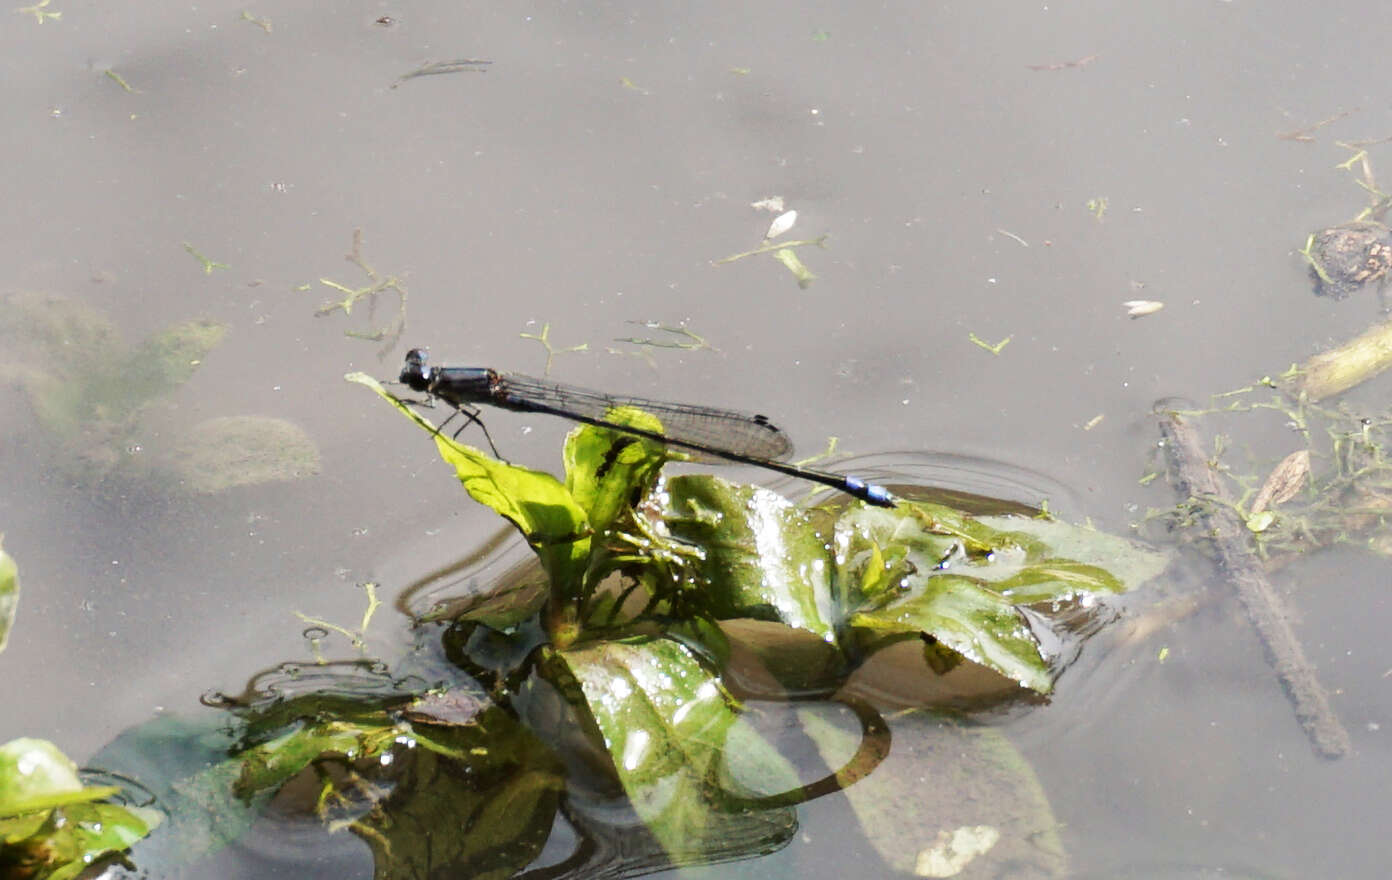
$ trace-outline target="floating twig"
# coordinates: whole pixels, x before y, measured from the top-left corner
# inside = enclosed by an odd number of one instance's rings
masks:
[[[689,350],[715,350],[706,339],[681,326],[669,326],[651,321],[631,321],[626,322],[671,335],[679,339],[665,339],[630,337],[617,338],[613,341],[656,348],[671,348]]]
[[[811,245],[819,247],[825,247],[825,242],[829,236],[823,235],[815,239],[802,240],[789,242],[775,243],[767,241],[758,248],[729,256],[713,261],[713,265],[721,265],[731,263],[749,257],[781,250]]]
[[[258,26],[267,34],[272,33],[272,21],[268,18],[259,18],[252,15],[249,11],[243,10],[239,20],[249,22]]]
[[[519,337],[536,341],[542,345],[547,353],[546,361],[543,373],[544,376],[549,376],[553,362],[554,356],[558,354],[587,351],[589,347],[587,342],[561,349],[554,348],[549,339],[550,323],[544,323],[540,334],[521,333]]]
[[[183,246],[186,251],[201,263],[205,274],[211,275],[215,269],[229,269],[230,265],[209,259],[203,255],[190,244],[184,241]]]
[[[492,60],[470,59],[458,59],[450,61],[428,63],[399,77],[390,87],[394,89],[404,82],[418,77],[449,74],[461,72],[474,72],[483,73],[487,72],[487,65],[491,65]]]
[[[1083,69],[1089,65],[1099,57],[1095,54],[1074,60],[1040,65],[1025,65],[1028,69],[1036,71],[1056,71],[1068,69]]]
[[[104,71],[105,76],[109,78],[119,85],[122,89],[128,93],[134,93],[134,90],[123,77],[112,69],[108,69]]]
[[[1002,228],[997,228],[997,232],[1010,238],[1026,248],[1030,247],[1029,243],[1026,240],[1019,236]]]
[[[15,8],[14,12],[22,14],[33,14],[39,24],[43,24],[47,20],[60,20],[62,15],[62,11],[56,11],[50,12],[44,10],[49,4],[50,0],[39,0],[41,1],[31,6]]]
[[[1293,630],[1289,616],[1251,548],[1248,531],[1226,491],[1215,476],[1196,429],[1163,400],[1155,407],[1159,426],[1170,460],[1172,481],[1182,496],[1203,501],[1199,514],[1213,543],[1220,567],[1231,579],[1253,626],[1268,652],[1268,657],[1286,691],[1298,719],[1315,750],[1323,757],[1339,758],[1350,750],[1349,735],[1329,704],[1328,697]]]
[[[1324,127],[1358,112],[1359,108],[1355,107],[1349,110],[1339,112],[1327,118],[1308,126],[1290,131],[1276,134],[1277,139],[1301,142],[1313,142],[1312,133]]]
[[[395,291],[399,297],[399,304],[396,316],[388,324],[369,332],[346,330],[344,335],[376,342],[385,341],[381,354],[385,354],[400,338],[406,328],[406,309],[407,291],[402,282],[394,276],[382,277],[367,263],[362,255],[363,236],[360,228],[354,230],[352,249],[344,258],[360,268],[372,283],[358,288],[351,288],[326,278],[319,278],[321,284],[345,294],[342,300],[324,303],[314,314],[320,318],[341,309],[347,317],[359,300],[367,299],[369,306],[369,322],[374,318],[378,295],[388,290]]]
[[[1012,339],[1013,335],[1006,337],[998,343],[990,343],[980,338],[973,332],[969,332],[969,341],[994,355],[999,355],[1001,351]]]

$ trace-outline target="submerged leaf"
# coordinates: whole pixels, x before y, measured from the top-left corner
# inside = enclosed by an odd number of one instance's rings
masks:
[[[441,730],[433,748],[416,748],[401,758],[405,765],[389,799],[348,827],[372,849],[375,865],[374,877],[384,880],[414,880],[432,877],[511,878],[537,858],[551,834],[564,785],[563,768],[554,753],[500,710],[493,710],[484,724]]]
[[[877,771],[847,790],[846,795],[863,833],[892,870],[903,875],[936,877],[959,876],[949,871],[955,867],[963,877],[1026,877],[1043,879],[1068,877],[1068,862],[1045,790],[1024,756],[998,730],[965,723],[950,716],[919,711],[894,716],[891,725],[895,745]],[[803,711],[804,728],[830,763],[852,747],[854,733],[842,725],[834,725],[818,713]]]
[[[209,419],[195,425],[179,443],[171,462],[172,470],[196,493],[215,493],[236,487],[299,479],[316,474],[320,471],[319,451],[311,438],[296,424],[282,419],[252,416],[236,416]]]
[[[11,360],[0,364],[0,379],[9,379],[23,389],[41,426],[58,440],[54,456],[60,466],[80,476],[82,482],[95,483],[122,467],[139,476],[143,464],[130,453],[140,445],[136,435],[147,406],[187,381],[207,353],[220,342],[228,328],[208,321],[189,321],[166,328],[133,350],[125,345],[112,322],[94,310],[61,298],[19,293],[0,302],[0,355]]]
[[[137,406],[174,390],[186,382],[200,366],[207,354],[221,342],[229,328],[225,325],[209,321],[188,321],[168,328],[147,339],[129,354],[116,381],[130,405]]]
[[[1292,452],[1281,461],[1268,477],[1251,506],[1250,514],[1254,516],[1263,512],[1270,506],[1276,506],[1294,497],[1311,474],[1311,461],[1309,449]]]

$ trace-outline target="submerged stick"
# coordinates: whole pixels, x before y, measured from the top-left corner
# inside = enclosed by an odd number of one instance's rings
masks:
[[[1392,366],[1392,320],[1377,323],[1357,337],[1332,350],[1312,356],[1302,365],[1299,377],[1293,382],[1293,390],[1298,394],[1303,393],[1310,401],[1315,402],[1336,395],[1377,375]]]
[[[1154,409],[1171,462],[1172,479],[1178,491],[1186,497],[1209,500],[1199,513],[1208,527],[1221,567],[1234,583],[1249,618],[1268,652],[1268,657],[1286,691],[1301,724],[1317,753],[1326,758],[1339,758],[1351,748],[1348,734],[1329,704],[1327,695],[1295,634],[1284,606],[1251,550],[1247,530],[1209,464],[1197,431],[1162,400]]]

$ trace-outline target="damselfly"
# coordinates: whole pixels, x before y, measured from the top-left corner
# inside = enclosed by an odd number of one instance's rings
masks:
[[[852,476],[802,467],[777,460],[793,451],[790,439],[765,416],[716,408],[613,395],[552,381],[481,367],[430,366],[425,349],[410,350],[399,379],[414,390],[439,398],[478,422],[475,405],[488,405],[516,411],[549,414],[659,442],[702,455],[750,465],[828,486],[879,507],[895,507],[896,500],[887,489]],[[658,419],[662,430],[650,430],[610,420],[615,409],[630,407],[647,413]]]

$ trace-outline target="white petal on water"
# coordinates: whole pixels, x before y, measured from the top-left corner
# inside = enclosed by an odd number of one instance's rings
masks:
[[[1164,308],[1164,302],[1145,300],[1133,300],[1122,303],[1123,307],[1127,309],[1128,316],[1134,318],[1140,317],[1152,314]]]
[[[771,224],[766,235],[766,239],[773,239],[785,233],[793,227],[797,219],[797,210],[789,210],[775,218]]]

